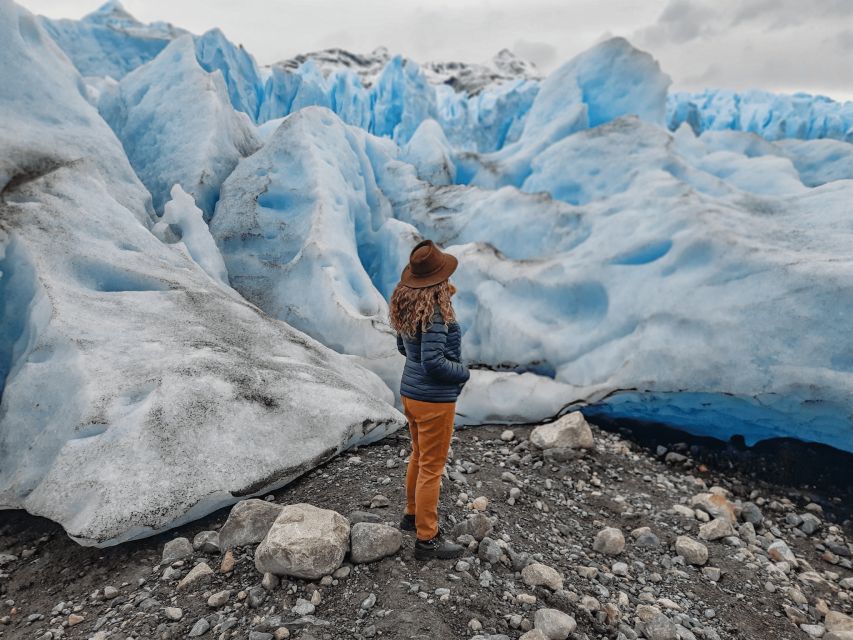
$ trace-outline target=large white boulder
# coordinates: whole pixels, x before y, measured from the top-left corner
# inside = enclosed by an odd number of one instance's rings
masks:
[[[533,444],[541,449],[562,448],[592,448],[594,444],[591,428],[580,411],[576,411],[565,415],[553,422],[537,426],[530,434],[530,440]]]
[[[259,544],[255,552],[255,565],[259,572],[291,576],[312,580],[331,574],[340,566],[349,548],[350,526],[346,518],[334,511],[301,503],[285,506],[272,525],[263,541]]]

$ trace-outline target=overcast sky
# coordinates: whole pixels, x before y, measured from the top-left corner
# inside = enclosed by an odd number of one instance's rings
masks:
[[[142,21],[164,20],[199,34],[216,25],[233,41],[244,45],[262,65],[303,52],[336,46],[363,53],[381,45],[419,61],[436,60],[484,61],[505,47],[535,62],[545,73],[599,41],[614,35],[626,36],[635,46],[653,54],[672,78],[674,90],[719,87],[738,89],[757,88],[783,92],[805,91],[853,101],[853,0],[684,0],[423,0],[123,0],[124,7]],[[52,17],[78,18],[102,5],[102,0],[17,0],[32,11]]]

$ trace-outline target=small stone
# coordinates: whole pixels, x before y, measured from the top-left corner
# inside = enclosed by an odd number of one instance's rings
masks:
[[[747,502],[742,505],[740,516],[743,521],[757,526],[763,522],[763,515],[759,507],[752,502]]]
[[[176,607],[165,607],[163,610],[164,617],[170,620],[174,621],[178,621],[182,619],[183,615],[183,609]]]
[[[235,558],[232,551],[228,550],[225,554],[220,564],[219,572],[224,574],[233,571],[235,564]]]
[[[561,448],[583,448],[588,449],[593,447],[594,443],[591,429],[581,412],[576,411],[565,415],[553,422],[537,426],[530,434],[530,442],[540,449]]]
[[[370,593],[362,602],[360,606],[362,610],[369,610],[375,605],[376,601],[376,596],[374,593]]]
[[[796,557],[785,542],[781,540],[777,540],[768,546],[767,553],[770,558],[778,562],[784,561],[792,564],[796,564]]]
[[[553,568],[543,564],[534,562],[526,565],[521,571],[522,579],[528,586],[545,586],[553,591],[557,591],[563,589],[563,579],[559,572]]]
[[[193,626],[188,635],[190,637],[197,637],[205,634],[210,628],[210,624],[206,618],[200,618]]]
[[[300,616],[304,616],[313,614],[316,608],[314,604],[309,601],[302,598],[298,598],[295,605],[292,608],[292,612]]]
[[[399,528],[377,523],[355,523],[351,528],[350,551],[350,557],[354,563],[364,563],[373,562],[397,553],[402,545],[402,534]]]
[[[202,562],[192,568],[189,572],[178,584],[176,588],[179,592],[185,590],[192,586],[205,583],[209,581],[213,577],[214,573],[206,563]]]
[[[370,504],[370,508],[381,508],[389,506],[390,503],[389,498],[382,494],[376,494],[371,500]]]
[[[116,598],[119,594],[119,590],[112,586],[105,586],[103,592],[104,598],[108,600]]]
[[[707,546],[686,536],[679,536],[676,541],[675,548],[677,554],[685,559],[689,564],[698,565],[704,565],[707,561],[709,556]]]
[[[703,567],[702,572],[707,578],[713,582],[718,582],[721,578],[722,573],[720,569],[716,567]]]
[[[245,546],[259,543],[263,540],[276,518],[281,512],[283,506],[258,499],[246,499],[234,505],[231,510],[225,524],[219,531],[218,543],[222,549],[228,549],[239,546]]]
[[[550,608],[544,608],[536,611],[534,615],[534,628],[540,631],[550,640],[566,640],[571,633],[573,633],[577,626],[575,619],[569,615],[559,610]]]
[[[264,573],[261,583],[261,585],[265,590],[270,591],[274,590],[279,586],[280,582],[280,578],[274,574],[267,572],[269,573]]]
[[[333,572],[332,577],[336,579],[343,579],[349,576],[352,569],[351,565],[344,565],[339,568]]]
[[[220,553],[219,534],[217,531],[201,531],[193,539],[193,549],[206,554],[216,554]]]
[[[275,630],[273,634],[274,640],[287,640],[290,636],[290,630],[286,627],[280,627]]]
[[[818,517],[811,513],[807,512],[801,516],[801,521],[799,528],[808,535],[812,535],[822,528],[822,522]]]
[[[478,556],[482,561],[494,564],[498,562],[502,554],[502,549],[497,543],[497,542],[487,537],[480,542],[478,549]]]
[[[500,439],[505,442],[512,441],[515,437],[514,431],[508,429],[501,432]]]
[[[80,623],[86,618],[80,615],[73,613],[68,616],[67,621],[69,626],[74,626]]]
[[[623,562],[615,562],[611,567],[611,571],[615,576],[625,577],[629,575],[629,568],[627,564]]]
[[[536,603],[536,596],[531,594],[521,593],[516,596],[517,601],[522,604],[531,604],[531,605]]]
[[[621,554],[625,547],[625,540],[623,534],[619,529],[608,527],[598,532],[593,543],[593,549],[597,552],[613,556]]]
[[[480,631],[483,626],[481,622],[475,618],[472,618],[468,623],[468,627],[473,631]]]
[[[478,512],[466,519],[456,524],[452,530],[450,537],[457,541],[462,535],[471,535],[476,541],[481,541],[492,532],[493,526],[488,517],[484,514]]]
[[[709,522],[700,526],[699,531],[699,537],[705,540],[711,541],[720,539],[734,534],[734,530],[730,521],[726,518],[715,518]]]
[[[208,598],[207,603],[209,607],[214,608],[218,608],[224,606],[228,601],[230,599],[231,593],[229,590],[223,590],[215,593]]]
[[[472,508],[477,511],[484,511],[488,508],[489,500],[485,496],[481,496],[477,498],[472,502]]]
[[[170,564],[175,561],[189,557],[193,554],[193,548],[189,540],[184,537],[178,537],[166,543],[164,547],[161,560],[161,564]]]
[[[660,613],[644,624],[644,634],[648,640],[678,640],[678,632],[674,623],[664,614]]]

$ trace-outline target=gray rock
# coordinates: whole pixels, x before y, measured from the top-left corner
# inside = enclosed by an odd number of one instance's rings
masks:
[[[163,610],[164,617],[170,620],[174,621],[178,621],[182,619],[183,615],[183,609],[176,607],[165,607]]]
[[[400,529],[383,524],[363,522],[352,525],[350,539],[350,553],[352,561],[356,563],[364,563],[373,562],[385,557],[396,554],[402,545],[402,534]]]
[[[708,559],[708,550],[705,545],[687,536],[679,536],[675,543],[675,549],[677,554],[682,557],[690,564],[700,566],[705,564]]]
[[[478,552],[478,556],[482,561],[494,564],[498,562],[502,554],[502,550],[498,543],[490,538],[486,537],[482,539],[479,545]]]
[[[711,541],[720,539],[734,534],[734,530],[730,521],[725,518],[715,518],[699,527],[699,537],[705,540]]]
[[[573,617],[559,610],[550,608],[544,608],[536,611],[534,615],[534,628],[542,633],[548,640],[565,640],[576,628],[576,622]]]
[[[801,521],[799,528],[808,535],[814,534],[822,528],[822,522],[818,517],[811,513],[804,513],[801,517]]]
[[[206,618],[200,618],[193,626],[188,635],[188,637],[197,637],[205,634],[210,628],[210,624]]]
[[[661,613],[644,624],[644,634],[648,640],[678,640],[678,634],[676,626],[665,614]]]
[[[219,545],[223,551],[233,547],[257,544],[263,540],[273,523],[283,509],[284,506],[257,499],[247,499],[236,504],[231,510],[225,524],[219,532]]]
[[[561,574],[553,568],[543,564],[534,562],[526,565],[521,571],[522,579],[528,586],[546,586],[554,592],[563,588],[563,578]]]
[[[223,590],[213,594],[208,598],[207,603],[209,607],[214,608],[218,608],[224,606],[228,601],[230,597],[231,592],[227,590]]]
[[[537,426],[530,434],[530,442],[541,449],[560,448],[592,448],[594,444],[592,432],[582,413],[576,411],[565,415],[554,422]]]
[[[759,507],[752,502],[745,502],[742,506],[740,515],[741,519],[754,525],[760,525],[763,521],[763,515]]]
[[[315,507],[309,504],[300,503],[284,506],[255,553],[255,565],[259,572],[287,575],[313,580],[332,573],[340,566],[349,547],[350,527],[346,518],[334,511]]]
[[[302,598],[298,598],[295,605],[292,608],[293,613],[296,613],[297,615],[304,616],[313,614],[316,608],[314,604],[309,601]]]
[[[172,562],[192,556],[193,552],[193,548],[189,540],[184,537],[178,537],[166,543],[164,547],[161,560],[161,564],[171,564]]]
[[[110,600],[116,598],[119,594],[119,590],[112,586],[105,586],[103,590],[103,595],[105,599]]]
[[[356,510],[347,515],[351,525],[364,522],[369,523],[381,523],[382,519],[379,515],[369,512]]]
[[[219,533],[215,531],[202,531],[195,536],[193,540],[193,549],[206,554],[220,554]]]
[[[262,606],[267,597],[267,591],[261,585],[257,585],[248,590],[247,602],[250,608],[258,608]]]
[[[477,513],[463,521],[456,524],[452,530],[451,535],[452,539],[457,539],[463,535],[471,535],[475,540],[480,541],[491,533],[493,529],[491,522],[488,517],[481,513]]]
[[[248,640],[273,640],[275,636],[272,633],[253,630],[249,632]]]
[[[214,573],[207,563],[202,562],[192,568],[184,578],[180,580],[176,588],[179,591],[183,591],[195,586],[209,582],[212,578]]]
[[[608,527],[598,532],[593,543],[593,549],[597,552],[613,556],[621,554],[625,547],[625,541],[624,536],[619,529]]]

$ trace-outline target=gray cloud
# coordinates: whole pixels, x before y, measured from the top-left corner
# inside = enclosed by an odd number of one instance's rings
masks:
[[[558,59],[557,49],[554,45],[544,42],[536,42],[520,39],[515,42],[512,46],[512,51],[518,56],[533,62],[540,69],[544,69],[551,68]]]
[[[381,45],[419,61],[448,60],[483,62],[507,46],[533,60],[544,74],[610,35],[624,37],[657,58],[663,70],[673,78],[673,89],[700,89],[705,87],[760,88],[774,91],[824,93],[836,98],[853,99],[853,72],[850,61],[852,0],[812,0],[806,8],[802,0],[650,0],[644,1],[606,0],[404,0],[246,0],[240,4],[230,0],[122,0],[128,10],[143,21],[165,20],[198,33],[218,25],[231,40],[243,44],[263,64],[325,47],[342,46],[357,52],[368,52]],[[33,11],[56,17],[77,18],[96,8],[104,0],[17,0]]]

